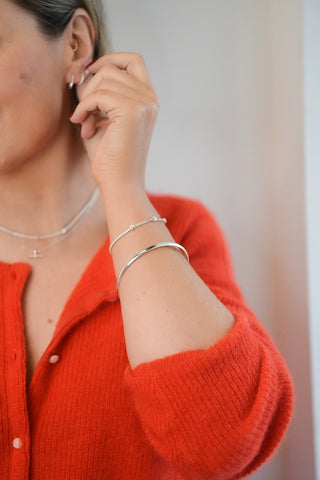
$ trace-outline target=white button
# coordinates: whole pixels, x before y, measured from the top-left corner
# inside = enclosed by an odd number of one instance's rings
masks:
[[[52,364],[56,364],[60,359],[61,358],[57,355],[52,355],[49,360],[50,363]]]
[[[22,447],[23,443],[21,439],[19,438],[15,438],[13,441],[13,447],[17,449],[20,449]]]

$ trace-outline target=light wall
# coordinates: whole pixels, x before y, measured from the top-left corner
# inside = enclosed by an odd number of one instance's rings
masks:
[[[305,121],[304,125],[305,139],[304,144],[305,148],[306,194],[306,219],[307,233],[309,306],[311,326],[310,330],[313,390],[314,431],[317,473],[317,479],[320,480],[320,348],[320,297],[319,293],[320,277],[320,217],[319,213],[320,199],[320,191],[319,187],[320,175],[320,93],[319,89],[320,81],[320,31],[319,27],[320,15],[320,3],[316,0],[306,0],[304,4],[304,30],[305,34],[304,49],[304,113]]]
[[[272,220],[273,226],[274,273],[273,278],[275,290],[273,300],[276,310],[275,337],[288,361],[295,385],[295,413],[283,451],[283,478],[287,480],[316,479],[315,470],[311,392],[311,371],[310,358],[308,300],[306,231],[304,126],[305,122],[304,101],[304,85],[305,77],[303,55],[305,36],[303,25],[304,2],[300,0],[271,0],[270,5],[270,45],[269,54],[271,59],[270,72],[270,99],[272,110],[270,121],[272,131],[270,152],[274,172],[272,184],[273,210]]]
[[[302,0],[199,0],[195,3],[184,0],[105,0],[114,51],[138,51],[143,54],[161,103],[160,113],[150,152],[147,176],[149,190],[176,193],[201,199],[214,213],[224,230],[230,247],[236,276],[250,307],[254,309],[288,363],[295,382],[296,394],[295,415],[286,440],[272,460],[251,478],[255,480],[315,480],[310,386],[309,331],[307,309],[303,133],[303,69],[302,46],[303,41]]]

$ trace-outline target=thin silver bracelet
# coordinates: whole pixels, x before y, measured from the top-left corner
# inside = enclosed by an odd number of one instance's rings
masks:
[[[146,248],[138,253],[127,262],[120,272],[118,277],[117,284],[117,288],[119,289],[120,282],[122,278],[122,277],[128,268],[138,259],[145,254],[153,250],[164,247],[171,247],[181,251],[185,256],[187,261],[189,262],[189,257],[188,253],[185,248],[181,245],[177,243],[173,242],[162,242],[150,246]]]
[[[143,225],[152,222],[160,222],[167,223],[167,219],[165,218],[161,218],[154,216],[153,217],[130,226],[123,232],[113,240],[109,247],[109,248],[110,255],[113,247],[117,241],[130,232]]]

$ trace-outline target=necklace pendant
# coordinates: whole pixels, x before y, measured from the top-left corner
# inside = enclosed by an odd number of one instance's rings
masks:
[[[38,258],[42,258],[44,256],[42,252],[39,250],[35,249],[31,251],[29,255],[29,258],[37,259]]]

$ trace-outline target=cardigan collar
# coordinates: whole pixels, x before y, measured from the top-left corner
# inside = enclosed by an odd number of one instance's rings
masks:
[[[112,258],[109,252],[109,238],[107,238],[97,251],[90,261],[80,277],[68,299],[64,307],[57,325],[56,333],[67,326],[69,323],[86,316],[93,312],[103,302],[115,302],[118,298],[116,279],[113,266]],[[11,283],[14,279],[21,293],[32,270],[29,264],[21,262],[9,264],[0,261],[0,274],[3,281]]]

